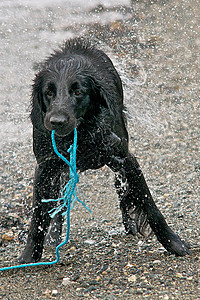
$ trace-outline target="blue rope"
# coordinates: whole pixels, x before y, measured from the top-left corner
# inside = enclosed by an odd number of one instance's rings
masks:
[[[69,166],[70,172],[70,179],[61,192],[61,197],[57,199],[42,200],[42,202],[59,201],[63,203],[49,211],[50,216],[52,218],[64,208],[67,208],[65,212],[62,213],[63,217],[65,214],[67,217],[67,228],[66,237],[64,241],[59,244],[56,248],[56,253],[57,259],[51,262],[43,262],[23,264],[9,267],[0,268],[0,271],[4,271],[7,270],[20,268],[32,266],[51,265],[58,263],[60,259],[60,255],[59,251],[61,247],[65,245],[69,241],[70,225],[70,210],[74,207],[76,200],[82,204],[90,213],[91,211],[86,205],[83,197],[76,186],[79,180],[79,177],[77,173],[76,166],[76,160],[77,138],[77,131],[75,127],[74,134],[74,142],[67,151],[70,155],[70,161],[67,160],[57,149],[55,141],[55,131],[52,131],[51,137],[52,141],[53,148],[56,154]],[[83,198],[83,202],[77,197],[76,192]]]

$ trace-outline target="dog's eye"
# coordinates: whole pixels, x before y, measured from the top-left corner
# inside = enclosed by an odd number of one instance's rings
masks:
[[[51,98],[51,96],[52,98],[54,94],[53,91],[49,90],[46,92],[47,97]]]
[[[80,96],[81,95],[81,91],[79,90],[75,90],[74,93],[76,96]]]

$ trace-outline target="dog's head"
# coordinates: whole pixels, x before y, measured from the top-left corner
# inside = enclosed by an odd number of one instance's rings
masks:
[[[62,60],[52,64],[46,69],[41,71],[38,75],[35,80],[33,91],[33,97],[37,93],[37,98],[43,117],[43,123],[45,128],[50,131],[55,130],[56,134],[62,136],[66,135],[73,131],[87,116],[87,115],[94,107],[91,97],[95,95],[91,78],[85,75],[83,68],[78,67],[78,62],[65,62]]]
[[[43,69],[39,72],[34,81],[32,97],[32,111],[31,115],[33,124],[37,127],[50,131],[55,130],[56,135],[64,136],[70,133],[83,122],[97,114],[101,106],[107,107],[114,116],[120,111],[119,107],[122,102],[122,95],[121,82],[109,58],[102,52],[102,56],[99,55],[100,52],[94,51],[88,55],[73,54],[67,55],[61,52],[51,56],[49,60],[44,64]]]

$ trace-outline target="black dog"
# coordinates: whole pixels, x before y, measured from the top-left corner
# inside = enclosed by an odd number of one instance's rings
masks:
[[[155,205],[140,168],[135,158],[128,150],[128,136],[124,113],[122,84],[120,78],[111,61],[102,51],[96,49],[81,39],[73,39],[68,41],[62,49],[57,51],[44,62],[42,69],[35,78],[32,95],[32,108],[31,117],[33,125],[33,147],[37,162],[35,176],[33,205],[34,209],[26,247],[19,259],[19,262],[34,262],[40,260],[42,255],[44,240],[50,224],[50,217],[48,211],[53,207],[53,203],[41,203],[41,199],[59,198],[61,174],[68,172],[66,165],[54,153],[51,142],[51,131],[55,129],[57,147],[64,156],[68,157],[67,150],[73,141],[73,133],[76,126],[78,133],[77,168],[80,171],[99,168],[105,165],[109,166],[116,174],[115,186],[119,195],[123,221],[126,231],[134,235],[138,232],[144,235],[153,230],[161,244],[171,253],[182,256],[190,253],[188,244],[180,239],[168,226],[162,214]],[[57,243],[62,227],[62,215],[56,215],[56,226],[52,232]]]

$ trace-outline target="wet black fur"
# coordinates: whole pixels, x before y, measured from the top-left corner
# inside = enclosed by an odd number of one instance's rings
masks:
[[[141,170],[136,159],[128,150],[128,134],[126,128],[126,121],[124,113],[122,84],[119,76],[111,61],[105,53],[91,46],[82,39],[73,39],[66,42],[63,48],[55,52],[43,63],[41,71],[35,77],[32,93],[32,105],[31,118],[33,126],[33,144],[34,152],[37,162],[34,185],[33,207],[34,209],[26,247],[19,258],[19,262],[34,262],[40,260],[42,255],[44,240],[50,224],[50,217],[48,213],[54,203],[41,203],[41,199],[57,198],[59,194],[62,174],[68,172],[66,165],[57,157],[52,148],[51,139],[51,131],[55,129],[57,147],[64,156],[68,157],[66,151],[73,142],[73,131],[77,126],[78,136],[77,169],[81,171],[100,168],[105,165],[109,166],[116,174],[115,186],[119,197],[123,221],[126,231],[134,235],[138,232],[144,235],[153,231],[161,243],[168,251],[177,255],[184,255],[189,253],[188,245],[179,238],[168,226],[163,216],[156,206],[153,200]],[[58,244],[62,228],[62,218],[59,214],[55,219],[55,224],[50,231],[49,235]]]

